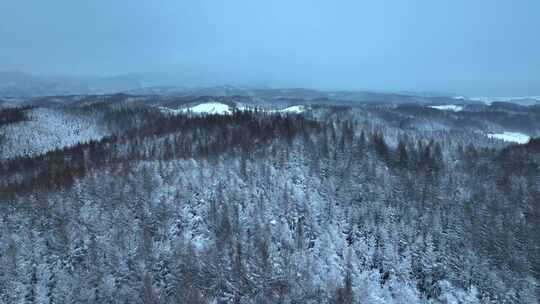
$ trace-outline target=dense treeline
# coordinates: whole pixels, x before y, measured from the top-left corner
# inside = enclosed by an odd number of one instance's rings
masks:
[[[27,106],[25,107],[14,107],[0,109],[0,127],[7,124],[16,123],[22,121],[29,119],[28,118],[25,112],[29,110],[33,107]]]
[[[7,303],[435,303],[536,303],[540,297],[540,157],[538,139],[501,150],[469,144],[461,145],[460,133],[449,133],[438,139],[423,138],[420,132],[395,137],[387,128],[339,116],[342,110],[315,122],[300,115],[277,115],[253,112],[239,112],[223,116],[167,116],[151,110],[125,108],[108,112],[107,119],[116,130],[113,136],[31,158],[18,158],[1,163],[0,298]]]
[[[0,162],[0,175],[4,177],[0,182],[1,195],[9,195],[36,188],[45,189],[56,186],[70,185],[75,177],[84,175],[86,168],[97,168],[108,164],[140,160],[206,157],[214,157],[228,151],[232,153],[236,150],[248,153],[260,146],[266,147],[272,139],[282,139],[289,142],[300,133],[310,132],[321,127],[315,121],[308,121],[299,115],[285,116],[273,115],[261,116],[251,112],[237,112],[231,116],[214,115],[197,117],[179,116],[167,116],[147,110],[123,110],[112,112],[107,120],[123,123],[123,127],[139,126],[127,129],[121,136],[113,135],[99,140],[51,151],[36,157],[26,156]]]

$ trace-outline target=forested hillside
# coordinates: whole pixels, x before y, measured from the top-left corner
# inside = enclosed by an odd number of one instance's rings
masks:
[[[150,101],[47,106],[3,109],[0,117],[0,303],[418,303],[538,303],[540,296],[540,148],[538,138],[520,146],[488,137],[484,133],[510,130],[536,136],[540,133],[535,107],[504,108],[476,106],[455,113],[414,105],[339,106],[308,102],[311,110],[297,114],[259,109],[255,103],[250,111],[235,110],[229,115],[210,115],[181,112],[173,115],[159,110],[155,96]]]

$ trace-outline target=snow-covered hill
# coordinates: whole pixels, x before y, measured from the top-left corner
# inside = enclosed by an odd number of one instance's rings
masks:
[[[523,105],[535,105],[540,104],[540,96],[525,96],[503,97],[489,97],[482,96],[478,97],[471,97],[469,98],[470,100],[479,101],[489,105],[493,103],[494,102],[508,102]]]
[[[278,112],[283,113],[293,113],[298,114],[302,113],[306,111],[306,107],[304,106],[292,106],[279,110],[278,111]]]
[[[277,110],[265,110],[252,105],[237,104],[234,107],[223,103],[213,101],[211,102],[203,103],[188,107],[179,109],[173,109],[166,107],[162,106],[158,108],[164,113],[175,115],[180,114],[210,115],[228,115],[232,114],[234,109],[242,111],[246,111],[255,110],[271,113],[284,113],[299,114],[303,113],[307,110],[307,106],[299,105],[292,106]]]
[[[523,141],[525,134],[536,136],[540,129],[540,109],[515,105],[467,106],[467,111],[452,112],[454,103],[352,105],[348,104],[315,105],[312,101],[283,100],[261,104],[235,97],[169,97],[115,95],[38,99],[32,107],[0,113],[0,157],[36,154],[115,133],[105,140],[41,157],[0,161],[0,205],[6,215],[0,217],[0,299],[9,298],[5,303],[108,302],[131,303],[146,297],[148,303],[426,303],[537,303],[537,258],[538,254],[537,221],[538,167],[537,144],[513,145],[501,140]],[[205,114],[228,115],[239,109],[247,113],[216,119]],[[29,120],[19,113],[28,110]],[[443,106],[434,111],[428,105]]]
[[[500,133],[490,133],[486,135],[490,138],[501,140],[507,142],[509,142],[521,144],[525,144],[530,141],[530,136],[527,135],[522,133],[516,132],[504,132]]]
[[[61,110],[42,108],[31,109],[28,114],[29,120],[7,125],[0,127],[0,135],[5,136],[4,141],[0,149],[0,159],[5,159],[20,156],[34,156],[55,149],[74,145],[81,142],[99,139],[108,134],[105,127],[100,126],[90,118],[86,118],[79,115],[71,114]]]
[[[444,111],[450,111],[457,112],[462,111],[464,107],[463,106],[455,105],[440,105],[438,106],[430,106],[430,108],[431,108]]]

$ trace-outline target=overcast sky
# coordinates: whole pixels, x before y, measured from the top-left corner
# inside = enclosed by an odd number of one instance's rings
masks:
[[[170,84],[214,84],[292,86],[335,89],[401,90],[451,92],[473,95],[540,95],[540,0],[412,0],[408,1],[320,0],[222,0],[157,0],[153,1],[125,0],[0,0],[0,70],[13,69],[39,74],[98,75],[102,76],[129,73],[152,73],[154,78]]]

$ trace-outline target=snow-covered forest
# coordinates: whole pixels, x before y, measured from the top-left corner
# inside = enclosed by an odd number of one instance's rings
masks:
[[[540,107],[498,103],[463,103],[458,105],[405,103],[351,103],[346,101],[279,98],[271,102],[241,97],[182,97],[113,95],[96,98],[69,96],[54,100],[38,99],[0,108],[0,303],[468,303],[538,303],[540,294]],[[199,109],[212,108],[211,114]]]

